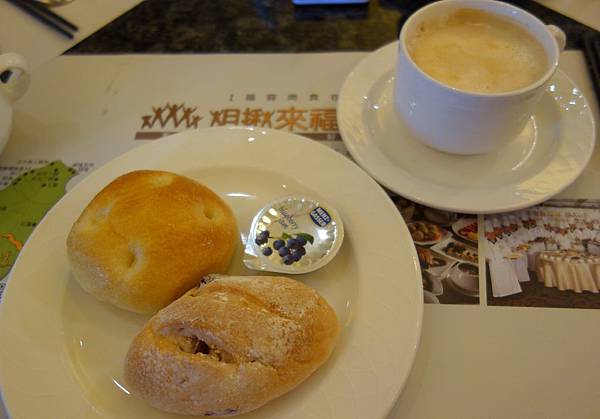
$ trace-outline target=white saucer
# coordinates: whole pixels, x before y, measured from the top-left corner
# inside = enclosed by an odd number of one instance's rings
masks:
[[[413,201],[436,208],[465,213],[490,213],[516,210],[537,204],[555,195],[574,181],[589,161],[595,142],[595,128],[592,113],[584,97],[574,83],[559,69],[550,81],[548,89],[524,131],[509,144],[492,153],[473,156],[463,156],[448,154],[431,149],[413,137],[395,113],[393,97],[394,72],[398,42],[394,42],[370,54],[355,67],[342,86],[338,106],[338,122],[343,141],[355,161],[383,186]]]

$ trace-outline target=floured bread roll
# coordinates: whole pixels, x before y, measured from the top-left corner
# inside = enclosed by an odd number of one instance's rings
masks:
[[[218,276],[212,282],[193,289],[154,316],[132,342],[125,363],[125,380],[131,392],[158,409],[179,414],[218,416],[230,416],[250,411],[291,390],[305,379],[327,360],[334,346],[338,333],[338,322],[334,311],[316,291],[301,283],[284,277],[236,277]]]
[[[188,178],[171,173],[158,171],[135,171],[117,178],[93,198],[73,226],[67,240],[67,250],[74,276],[83,288],[100,299],[125,309],[142,313],[153,313],[167,305],[193,287],[205,274],[225,272],[233,255],[237,241],[237,228],[232,212],[225,202],[210,189]]]

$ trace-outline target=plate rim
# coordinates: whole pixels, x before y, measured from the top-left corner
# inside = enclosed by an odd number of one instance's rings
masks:
[[[295,134],[277,130],[263,129],[256,129],[249,127],[219,127],[188,131],[163,138],[135,148],[106,162],[76,185],[61,198],[48,212],[39,225],[48,224],[56,212],[63,206],[68,204],[68,197],[72,195],[77,191],[84,191],[96,182],[98,178],[102,178],[113,165],[121,165],[133,156],[167,143],[173,143],[177,136],[179,142],[193,141],[194,137],[207,134],[213,135],[218,132],[223,133],[228,132],[251,133],[255,135],[260,132],[266,137],[294,137],[296,141],[302,140],[307,147],[319,148],[325,153],[330,153],[328,159],[335,155],[346,162],[341,164],[354,165],[351,161],[345,159],[342,155],[326,146],[317,143],[305,137]],[[394,397],[390,398],[389,403],[380,409],[383,418],[391,410],[405,387],[416,358],[416,354],[421,340],[423,320],[423,297],[420,277],[421,273],[416,252],[413,245],[405,247],[410,253],[405,256],[411,261],[409,268],[415,275],[414,285],[406,287],[415,290],[413,311],[414,319],[414,329],[412,333],[406,333],[407,337],[414,336],[410,341],[410,351],[407,351],[406,373],[398,382]],[[0,306],[0,325],[5,325],[9,323],[7,319],[7,310],[13,309],[15,297],[11,297],[19,286],[14,279],[16,275],[20,270],[32,247],[43,230],[38,227],[31,235],[24,248],[20,253],[11,271],[3,297],[3,302]],[[18,413],[15,403],[14,389],[7,391],[8,386],[4,385],[10,374],[6,373],[6,368],[0,367],[0,384],[4,401],[8,412]],[[394,222],[403,228],[404,243],[398,241],[398,247],[403,248],[407,244],[412,244],[412,240],[406,225],[399,212]],[[357,167],[346,166],[351,170],[358,169],[357,176],[364,176],[365,182],[370,182],[382,196],[388,196],[385,192],[376,182]],[[9,359],[5,351],[0,350],[0,359]],[[85,401],[90,402],[79,387],[80,392],[76,397],[84,397]],[[390,198],[386,205],[391,209],[396,209]],[[73,382],[73,374],[70,370],[65,373]],[[0,335],[6,335],[6,327],[1,327]],[[149,168],[153,168],[157,163],[148,163]],[[67,370],[68,366],[64,364],[63,369]],[[360,289],[364,285],[359,283]],[[4,302],[10,301],[10,305]],[[112,179],[118,175],[114,174]],[[203,167],[200,163],[199,168]]]
[[[355,108],[353,99],[347,98],[354,86],[354,80],[359,72],[369,72],[375,75],[371,80],[368,86],[356,89],[362,92],[369,91],[377,81],[388,72],[393,71],[395,61],[391,59],[389,65],[377,66],[372,65],[379,56],[391,55],[398,47],[400,41],[396,40],[373,51],[357,63],[344,81],[339,94],[337,119],[341,137],[348,151],[352,157],[369,175],[386,188],[416,203],[441,210],[469,214],[489,214],[514,211],[533,206],[545,201],[565,190],[580,176],[590,161],[595,148],[596,138],[596,123],[587,99],[581,95],[586,109],[586,116],[590,123],[591,133],[589,140],[589,152],[582,163],[564,183],[550,193],[533,198],[525,199],[519,202],[491,207],[485,206],[470,208],[459,205],[453,206],[432,200],[417,194],[401,191],[394,182],[389,180],[391,176],[382,175],[368,163],[356,146],[351,133],[351,128],[346,126],[344,114],[348,112],[347,108]],[[578,86],[558,67],[551,80],[558,76],[567,80],[574,87]],[[363,99],[360,103],[358,114],[362,117],[364,113],[364,101],[369,97],[363,92]],[[559,144],[563,144],[568,140],[561,136]],[[553,162],[560,156],[558,151],[553,159],[547,162]],[[397,176],[403,173],[396,173]]]

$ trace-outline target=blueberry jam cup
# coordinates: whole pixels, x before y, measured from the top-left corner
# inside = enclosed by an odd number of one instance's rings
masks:
[[[249,269],[291,274],[303,274],[319,269],[331,261],[341,246],[344,235],[344,229],[342,221],[337,211],[328,204],[320,200],[301,195],[292,195],[273,200],[262,208],[254,218],[249,233],[244,252],[244,263]]]

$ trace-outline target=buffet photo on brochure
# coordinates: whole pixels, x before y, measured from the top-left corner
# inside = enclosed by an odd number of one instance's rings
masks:
[[[579,308],[600,308],[600,299],[598,295],[600,288],[600,200],[550,200],[539,206],[516,212],[484,216],[487,277],[487,297],[488,305]]]
[[[484,242],[478,251],[478,220],[475,214],[463,214],[433,209],[396,196],[391,197],[406,222],[417,252],[421,269],[425,304],[480,304],[480,287],[486,289],[487,305],[496,306],[550,307],[563,308],[600,308],[600,209],[600,200],[583,199],[553,200],[521,211],[484,215],[482,221]],[[480,253],[485,262],[479,270]]]
[[[392,197],[394,202],[406,222],[418,255],[422,275],[424,299],[424,303],[441,304],[479,304],[478,232],[477,219],[476,215],[463,214],[439,210],[420,205],[400,197]]]

